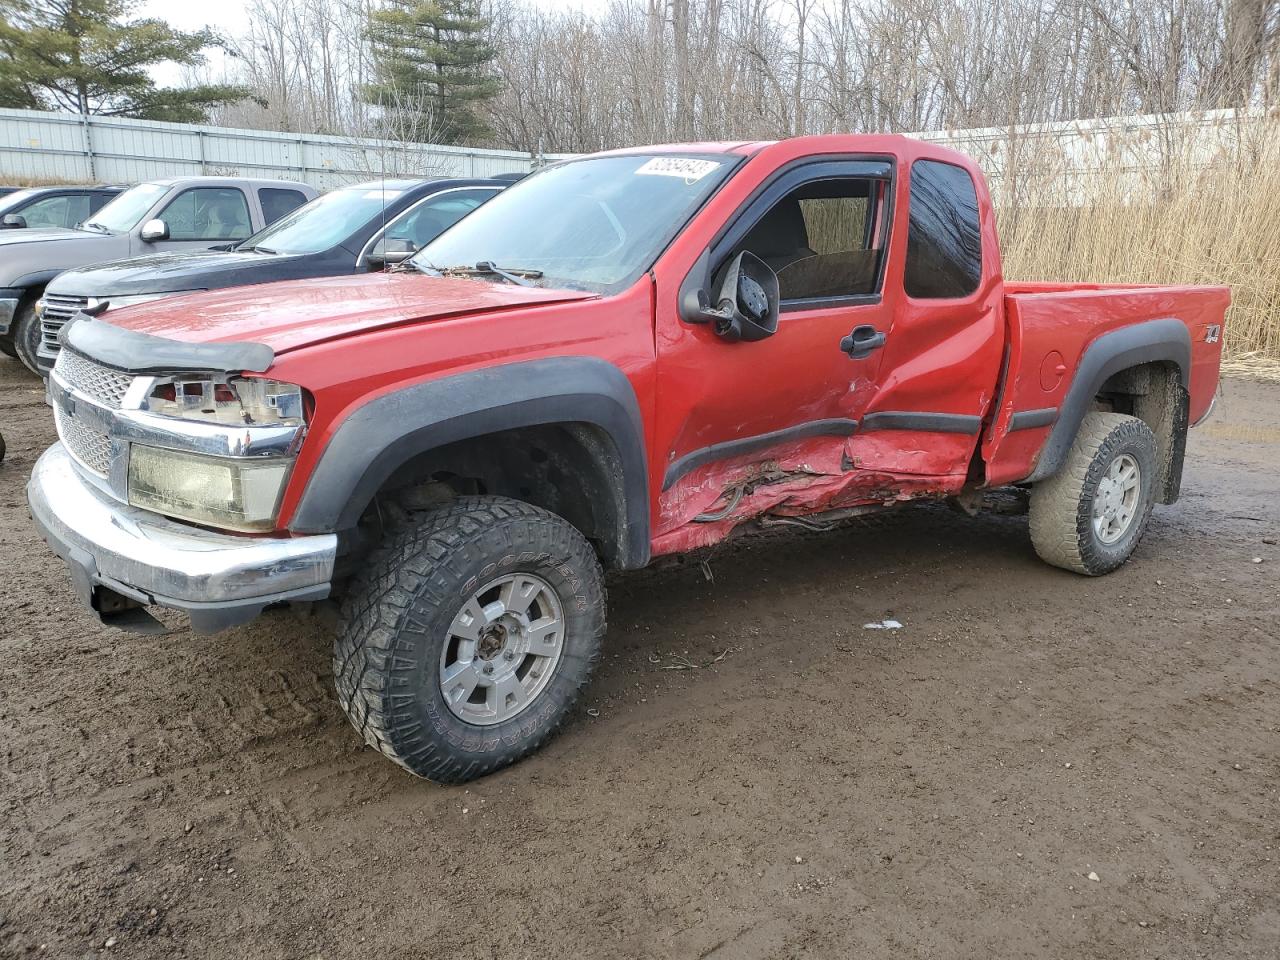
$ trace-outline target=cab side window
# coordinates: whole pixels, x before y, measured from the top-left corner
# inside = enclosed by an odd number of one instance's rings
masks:
[[[982,257],[979,212],[975,185],[969,173],[961,167],[938,161],[918,161],[911,166],[908,241],[903,285],[908,296],[920,299],[962,298],[976,291],[981,279]]]
[[[884,195],[883,181],[857,178],[837,178],[805,183],[779,200],[749,232],[738,248],[752,252],[768,263],[778,276],[782,301],[824,299],[871,295],[878,290],[883,231],[876,228]]]
[[[37,200],[15,212],[22,216],[30,228],[53,227],[73,227],[89,216],[89,198],[85,193],[53,196]]]
[[[160,215],[169,226],[169,239],[177,241],[225,241],[246,239],[252,232],[248,206],[244,194],[237,188],[193,188],[183,192],[168,205]]]
[[[389,225],[384,233],[387,239],[409,240],[418,249],[430,242],[463,217],[495,194],[497,190],[457,190],[427,199],[412,207]]]

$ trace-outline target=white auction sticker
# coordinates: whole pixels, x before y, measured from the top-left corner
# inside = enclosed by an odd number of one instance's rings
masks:
[[[683,179],[688,183],[694,183],[721,167],[719,162],[701,159],[678,157],[656,157],[649,160],[636,170],[636,174],[677,177]]]

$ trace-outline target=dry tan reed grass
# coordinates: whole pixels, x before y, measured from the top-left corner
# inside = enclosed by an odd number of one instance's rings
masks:
[[[1244,130],[1237,125],[1215,131],[1198,130],[1180,139],[1179,130],[1160,131],[1155,142],[1100,150],[1086,174],[1063,175],[1063,165],[1027,157],[1015,173],[1016,189],[1002,189],[999,199],[1006,275],[1013,279],[1055,279],[1095,282],[1193,283],[1230,285],[1233,299],[1226,326],[1225,346],[1231,372],[1280,377],[1280,121],[1260,118]]]
[[[0,175],[0,184],[7,186],[22,187],[57,186],[70,185],[75,182],[56,178],[28,177]]]
[[[1276,383],[1280,383],[1280,359],[1263,355],[1256,352],[1246,352],[1233,355],[1225,359],[1222,365],[1222,374],[1229,376],[1236,376]]]

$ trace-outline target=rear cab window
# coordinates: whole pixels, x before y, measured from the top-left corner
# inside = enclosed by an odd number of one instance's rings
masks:
[[[910,182],[908,241],[903,283],[906,294],[914,299],[951,299],[969,297],[979,288],[982,271],[981,232],[976,188],[970,173],[961,167],[940,161],[920,160],[912,164]]]
[[[258,196],[264,219],[264,225],[269,225],[307,202],[306,196],[300,191],[283,188],[259,188]]]

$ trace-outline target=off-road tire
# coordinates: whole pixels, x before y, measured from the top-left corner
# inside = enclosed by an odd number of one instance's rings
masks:
[[[606,599],[601,568],[592,547],[577,529],[555,514],[510,498],[486,496],[459,498],[419,516],[375,551],[350,587],[342,605],[342,626],[334,647],[333,668],[339,701],[354,727],[370,745],[413,774],[441,783],[460,783],[475,779],[522,759],[543,745],[565,720],[598,660],[606,625]],[[536,575],[552,587],[563,609],[564,625],[561,652],[550,680],[520,713],[485,727],[456,717],[445,701],[439,678],[441,656],[454,618],[479,587],[497,577],[520,572]]]
[[[17,359],[17,351],[11,336],[4,336],[0,338],[0,352],[12,358]]]
[[[1156,440],[1148,425],[1133,416],[1095,411],[1086,415],[1064,463],[1055,475],[1034,485],[1031,491],[1029,517],[1031,538],[1037,554],[1047,563],[1085,575],[1096,576],[1108,573],[1125,563],[1142,537],[1153,505],[1157,470]],[[1139,500],[1131,523],[1115,543],[1104,543],[1097,535],[1092,522],[1095,495],[1112,462],[1127,454],[1137,462],[1140,474]]]
[[[33,300],[24,303],[15,314],[12,330],[12,338],[16,356],[31,372],[39,375],[36,354],[41,338],[41,324],[35,313],[35,304]]]

